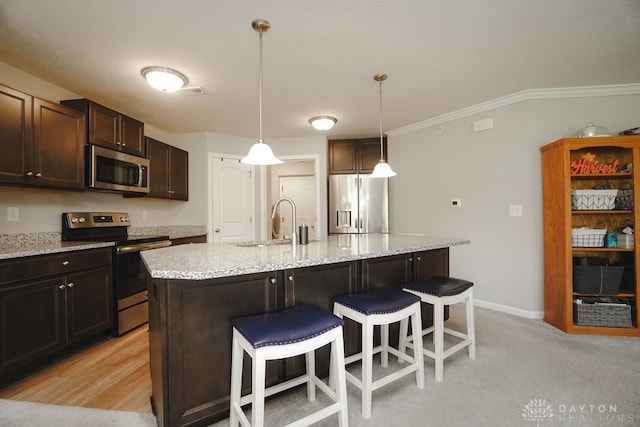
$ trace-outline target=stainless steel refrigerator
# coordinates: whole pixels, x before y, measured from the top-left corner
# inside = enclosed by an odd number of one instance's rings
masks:
[[[372,178],[364,174],[341,174],[337,175],[329,175],[329,234],[358,233],[388,233],[388,178]]]

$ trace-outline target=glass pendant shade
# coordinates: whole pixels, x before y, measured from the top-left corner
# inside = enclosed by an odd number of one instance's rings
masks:
[[[373,171],[370,175],[370,178],[385,178],[394,176],[398,175],[391,169],[390,165],[383,160],[380,160],[376,165]]]
[[[164,92],[175,92],[184,86],[188,81],[187,77],[175,70],[164,67],[146,67],[141,72],[141,73],[150,85],[157,90]]]
[[[243,158],[241,160],[242,163],[254,165],[271,165],[280,164],[284,162],[276,158],[271,149],[266,143],[261,141],[253,145],[250,150],[248,154]]]

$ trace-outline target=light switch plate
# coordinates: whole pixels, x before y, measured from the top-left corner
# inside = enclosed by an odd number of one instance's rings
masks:
[[[509,216],[523,216],[523,206],[521,205],[509,205]]]

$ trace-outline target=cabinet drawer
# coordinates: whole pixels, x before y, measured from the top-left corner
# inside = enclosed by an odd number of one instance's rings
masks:
[[[112,260],[112,252],[110,248],[95,249],[69,252],[52,255],[44,255],[28,257],[7,261],[0,263],[0,284],[5,284],[35,278],[60,274],[65,274],[69,272],[98,266],[111,264]]]

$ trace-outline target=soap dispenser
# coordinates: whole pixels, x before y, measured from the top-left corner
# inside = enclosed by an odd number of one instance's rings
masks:
[[[303,218],[299,227],[299,232],[298,234],[299,238],[299,244],[304,245],[308,244],[308,227],[305,223]]]

